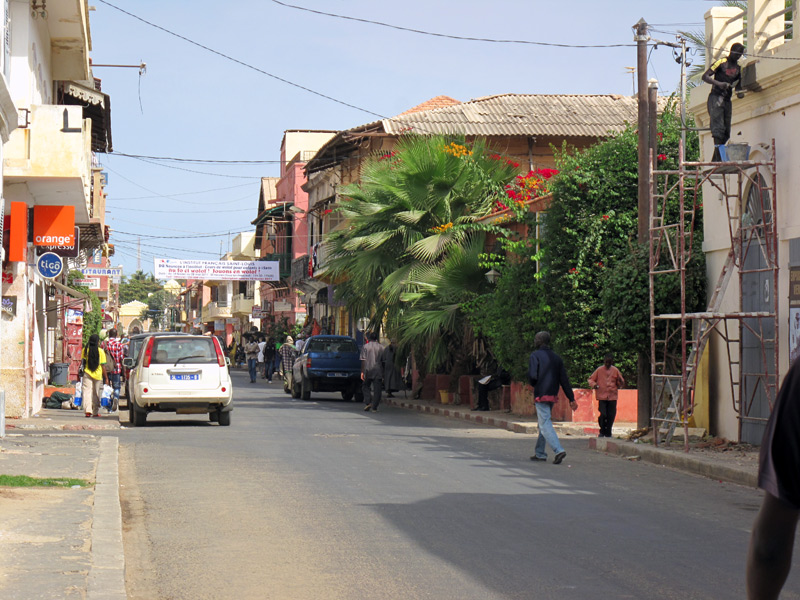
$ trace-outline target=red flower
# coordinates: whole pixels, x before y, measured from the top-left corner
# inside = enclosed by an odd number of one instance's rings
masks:
[[[569,273],[573,274],[577,272],[577,269],[574,267],[570,269]]]
[[[659,141],[663,140],[663,132],[658,132],[657,135],[657,137]]]
[[[512,166],[513,168],[517,168],[521,165],[519,163],[509,160],[507,161],[506,161],[508,165]]]
[[[657,159],[660,161],[665,161],[667,160],[667,156],[664,154],[658,154]]]
[[[604,215],[602,216],[603,220],[608,220],[610,218],[609,215]]]
[[[601,261],[597,263],[597,266],[600,268],[604,268],[604,263]]]

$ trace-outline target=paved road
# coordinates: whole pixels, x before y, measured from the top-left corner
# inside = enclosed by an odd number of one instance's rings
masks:
[[[551,598],[560,600],[597,598],[726,599],[743,597],[743,567],[750,526],[760,501],[760,492],[584,450],[585,440],[566,440],[567,458],[562,465],[529,462],[533,441],[530,437],[393,408],[370,414],[333,396],[312,395],[311,402],[293,401],[275,384],[249,384],[244,373],[235,372],[236,405],[231,427],[214,426],[201,416],[152,415],[146,428],[121,431],[121,475],[128,586],[130,598],[421,599]],[[800,598],[800,565],[796,565],[784,598]]]

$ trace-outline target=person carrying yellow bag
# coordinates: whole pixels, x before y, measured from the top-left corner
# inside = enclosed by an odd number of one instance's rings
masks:
[[[83,373],[82,380],[83,400],[86,417],[99,417],[104,382],[108,383],[108,376],[103,366],[107,360],[104,350],[100,346],[100,342],[98,334],[92,334],[89,339],[87,344],[82,353],[82,369]]]

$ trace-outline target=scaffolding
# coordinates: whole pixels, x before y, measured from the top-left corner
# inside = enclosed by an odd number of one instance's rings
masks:
[[[730,394],[737,417],[739,442],[748,427],[764,426],[774,403],[778,388],[778,258],[777,253],[775,144],[774,139],[763,161],[711,162],[685,162],[684,145],[680,145],[678,170],[654,170],[651,161],[650,240],[649,264],[652,402],[652,421],[656,444],[670,444],[677,427],[683,427],[684,448],[688,451],[690,421],[694,411],[695,392],[700,361],[711,337],[718,335],[727,354]],[[705,312],[687,312],[687,270],[693,260],[697,214],[702,205],[704,186],[707,198],[718,194],[726,212],[730,247]],[[664,314],[656,312],[656,289],[670,276],[680,278],[680,311]],[[725,297],[735,270],[738,274],[738,298]],[[734,304],[739,308],[735,311],[725,311]]]

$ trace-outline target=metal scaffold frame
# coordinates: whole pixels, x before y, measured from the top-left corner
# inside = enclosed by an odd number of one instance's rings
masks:
[[[766,422],[766,417],[751,414],[757,394],[765,394],[771,412],[777,394],[779,357],[778,330],[778,267],[776,217],[777,196],[776,192],[775,143],[773,139],[766,161],[708,162],[687,162],[680,144],[678,170],[654,170],[651,161],[649,175],[651,193],[649,218],[650,230],[649,257],[652,407],[652,421],[656,445],[670,443],[677,427],[684,429],[684,447],[688,452],[689,422],[693,414],[698,367],[711,335],[716,334],[724,342],[727,354],[731,398],[737,415],[739,441],[744,423]],[[687,269],[693,258],[694,231],[698,209],[702,207],[702,190],[705,185],[707,192],[718,194],[726,209],[730,248],[705,312],[687,312]],[[680,281],[680,309],[679,313],[663,314],[657,312],[655,288],[662,277],[676,274]],[[752,287],[753,277],[762,277],[771,282],[767,310],[745,311],[745,291]],[[723,300],[734,270],[738,271],[739,287],[736,313],[725,311]],[[759,367],[754,370],[742,361],[743,338],[760,348]]]

